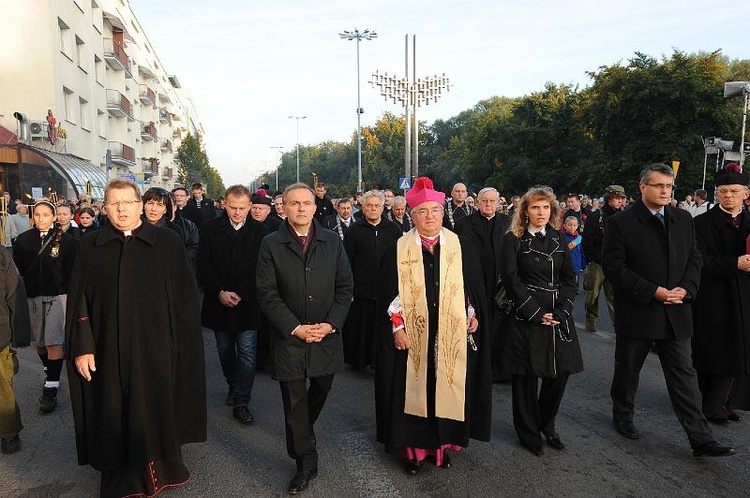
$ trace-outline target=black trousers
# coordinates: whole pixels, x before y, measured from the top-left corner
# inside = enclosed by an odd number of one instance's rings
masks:
[[[647,339],[626,337],[618,335],[616,339],[615,365],[610,394],[613,404],[613,419],[617,421],[632,421],[634,414],[634,399],[638,387],[640,371],[653,343],[659,357],[673,409],[685,431],[693,448],[714,440],[708,424],[701,411],[702,398],[699,390],[696,372],[692,365],[691,339],[682,340],[670,339]]]
[[[322,410],[332,385],[334,374],[309,378],[309,388],[305,379],[296,381],[280,381],[280,386],[284,408],[287,446],[288,455],[296,461],[298,471],[305,470],[317,470],[318,460],[314,430],[314,425]]]
[[[546,435],[555,433],[555,421],[566,386],[568,379],[568,374],[554,378],[543,378],[539,389],[539,378],[534,376],[528,376],[512,375],[512,395],[514,426],[521,442],[525,445],[531,447],[540,447],[542,443],[541,432]]]

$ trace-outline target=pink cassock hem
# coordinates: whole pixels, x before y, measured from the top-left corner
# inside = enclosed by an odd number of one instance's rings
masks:
[[[423,461],[429,456],[433,456],[436,462],[436,466],[441,466],[443,462],[443,452],[446,450],[450,450],[458,452],[461,451],[462,447],[450,444],[446,444],[437,449],[427,449],[408,447],[401,448],[402,455],[407,459],[412,460]]]

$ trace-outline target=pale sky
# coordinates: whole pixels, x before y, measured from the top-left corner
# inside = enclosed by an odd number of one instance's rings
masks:
[[[360,43],[362,126],[373,124],[386,111],[402,115],[402,108],[385,99],[367,83],[374,72],[404,75],[404,35],[417,35],[417,78],[445,74],[453,87],[439,101],[417,111],[421,122],[449,118],[492,96],[516,97],[543,90],[545,82],[589,85],[586,72],[632,58],[637,51],[659,58],[675,49],[690,52],[720,50],[731,59],[748,59],[750,8],[746,2],[709,3],[695,0],[497,0],[429,1],[383,0],[364,2],[343,1],[261,0],[129,0],[167,72],[176,75],[192,97],[206,132],[207,151],[212,165],[218,169],[226,185],[244,183],[276,165],[275,145],[292,152],[296,143],[296,122],[289,115],[307,116],[299,122],[299,142],[304,145],[331,140],[348,142],[356,131],[357,86],[356,41],[340,40],[338,33],[345,30],[374,30],[379,38]]]

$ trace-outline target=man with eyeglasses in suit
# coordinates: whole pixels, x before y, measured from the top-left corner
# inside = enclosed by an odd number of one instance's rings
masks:
[[[702,259],[696,243],[694,226],[689,212],[670,207],[674,182],[674,172],[669,166],[657,162],[641,171],[639,186],[641,197],[630,209],[611,218],[604,238],[602,265],[606,278],[611,280],[614,290],[616,343],[614,373],[611,388],[614,427],[622,437],[639,440],[640,435],[633,423],[635,398],[641,369],[653,343],[659,357],[673,408],[687,435],[695,457],[719,457],[735,454],[735,449],[717,444],[701,410],[701,395],[692,361],[691,339],[693,332],[691,305],[697,292],[701,275]]]

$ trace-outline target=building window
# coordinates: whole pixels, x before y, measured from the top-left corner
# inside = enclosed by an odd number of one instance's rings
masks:
[[[81,127],[86,130],[90,130],[89,107],[89,103],[84,99],[79,97],[79,123]]]
[[[72,52],[74,43],[73,40],[73,35],[69,27],[62,19],[58,18],[58,23],[60,34],[60,49],[63,54],[72,59]]]
[[[107,137],[107,133],[108,117],[107,113],[101,110],[102,109],[97,109],[97,121],[98,133],[100,137],[105,138]]]
[[[103,16],[101,8],[96,0],[92,0],[91,2],[92,24],[95,29],[100,33],[102,33],[103,25]]]
[[[65,119],[72,124],[76,124],[77,112],[76,105],[78,104],[73,91],[63,86],[64,99],[65,111]]]
[[[75,37],[76,47],[76,62],[80,69],[81,69],[88,74],[88,63],[87,48],[83,40],[76,35]]]
[[[95,54],[94,57],[94,61],[95,77],[97,82],[103,86],[105,79],[105,65],[103,60],[99,56]]]

